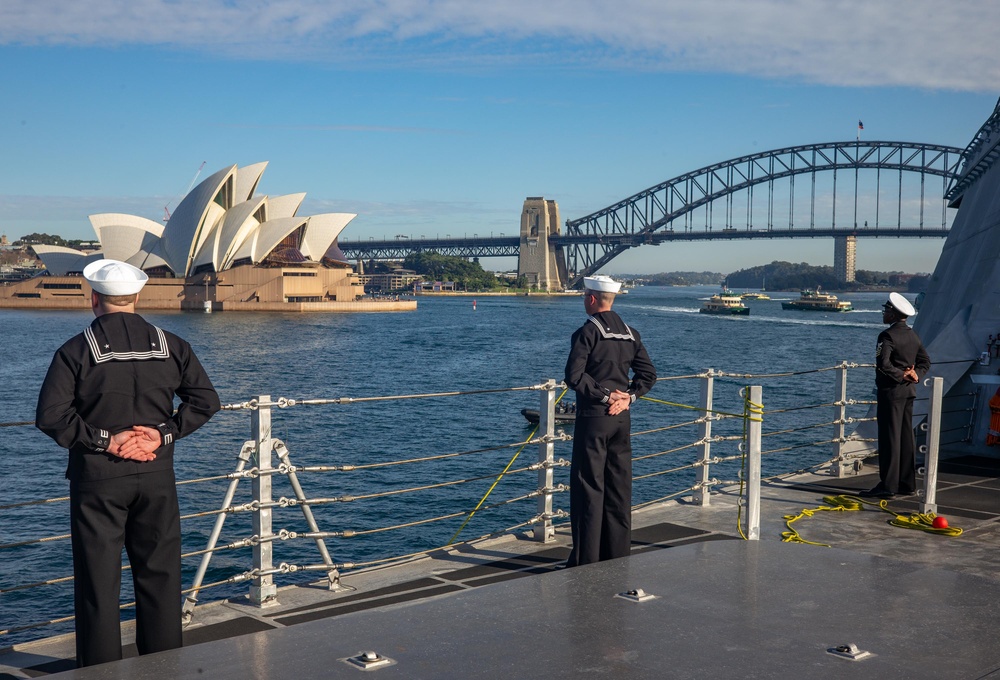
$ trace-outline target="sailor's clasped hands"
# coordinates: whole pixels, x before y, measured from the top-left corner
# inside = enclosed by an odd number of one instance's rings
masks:
[[[620,390],[616,390],[609,395],[608,414],[613,416],[628,410],[632,402],[631,397],[628,393]]]
[[[146,426],[136,425],[131,429],[120,432],[112,436],[107,452],[112,455],[128,460],[134,460],[140,462],[153,461],[156,457],[155,451],[162,445],[162,438],[159,430]]]

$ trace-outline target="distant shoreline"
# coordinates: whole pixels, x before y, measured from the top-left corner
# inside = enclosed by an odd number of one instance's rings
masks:
[[[888,292],[897,291],[910,292],[899,286],[877,285],[869,285],[856,288],[840,288],[822,287],[821,291],[835,293],[874,292]],[[806,288],[784,288],[762,289],[751,287],[730,287],[729,290],[737,292],[751,291],[789,293],[799,293]],[[653,287],[709,287],[718,288],[718,286],[711,284],[644,284],[644,286]]]
[[[434,292],[427,292],[411,293],[407,294],[416,297],[547,297],[559,296],[569,297],[578,296],[582,293],[578,291],[566,292],[559,291],[555,292],[533,291],[503,292],[499,291],[479,292],[455,291],[436,291]]]

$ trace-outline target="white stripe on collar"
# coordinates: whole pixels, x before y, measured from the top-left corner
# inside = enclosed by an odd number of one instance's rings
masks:
[[[88,327],[83,332],[93,358],[98,364],[110,361],[133,361],[157,359],[165,359],[170,357],[169,349],[163,331],[154,325],[160,345],[160,349],[143,352],[123,352],[103,351],[97,341],[92,328]]]
[[[630,328],[626,325],[627,334],[611,333],[595,316],[589,316],[588,321],[593,322],[601,332],[603,338],[607,339],[628,340],[635,341],[635,339]]]

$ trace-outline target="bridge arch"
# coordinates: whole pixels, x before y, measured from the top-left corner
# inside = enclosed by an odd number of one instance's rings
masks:
[[[920,175],[920,225],[915,229],[905,229],[897,222],[895,233],[892,228],[877,228],[869,235],[919,235],[923,227],[925,184],[927,176],[942,178],[941,197],[947,192],[947,183],[955,183],[960,173],[964,149],[940,145],[892,141],[857,141],[795,146],[743,156],[704,167],[668,180],[581,218],[565,221],[566,230],[558,240],[571,275],[567,285],[574,286],[631,247],[660,241],[656,235],[671,229],[671,225],[700,208],[742,192],[748,192],[748,213],[752,208],[754,187],[769,184],[768,211],[768,231],[772,228],[774,183],[789,178],[791,198],[790,216],[794,214],[794,179],[800,175],[812,175],[812,210],[815,210],[815,179],[818,174],[832,172],[834,180],[833,205],[836,214],[836,180],[838,172],[853,170],[855,217],[857,213],[857,178],[860,170],[876,170],[878,198],[882,172],[898,172],[899,200],[902,205],[903,173]],[[733,227],[730,203],[724,238],[759,237],[759,230],[739,230]],[[671,240],[705,238],[714,227],[710,224],[700,230],[685,224],[684,234],[671,234]],[[781,236],[819,236],[812,227],[796,227],[791,217],[788,229],[781,231]],[[837,228],[834,217],[833,230],[824,230],[823,235],[850,235],[856,231],[856,220],[849,227]],[[928,231],[927,236],[941,236],[944,229],[944,208],[942,204],[942,227]]]

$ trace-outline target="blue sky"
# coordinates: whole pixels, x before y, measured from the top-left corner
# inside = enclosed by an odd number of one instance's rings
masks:
[[[258,190],[269,195],[307,191],[302,213],[358,212],[343,238],[461,234],[515,234],[524,197],[541,196],[558,201],[563,219],[578,217],[684,172],[737,156],[798,144],[854,139],[859,118],[866,138],[965,146],[995,106],[1000,89],[999,19],[991,0],[889,2],[884,0],[713,0],[696,3],[667,0],[579,0],[476,2],[469,0],[87,0],[5,0],[0,6],[0,73],[3,162],[0,166],[0,231],[14,238],[36,230],[81,239],[94,236],[86,216],[99,212],[128,212],[160,220],[164,205],[175,206],[204,161],[203,178],[227,165],[270,161]],[[779,259],[832,265],[831,241],[794,241],[683,244],[635,249],[608,265],[605,271],[642,273],[686,269],[726,271]],[[932,271],[942,240],[861,240],[857,264],[864,269]],[[511,263],[485,260],[487,268]]]

